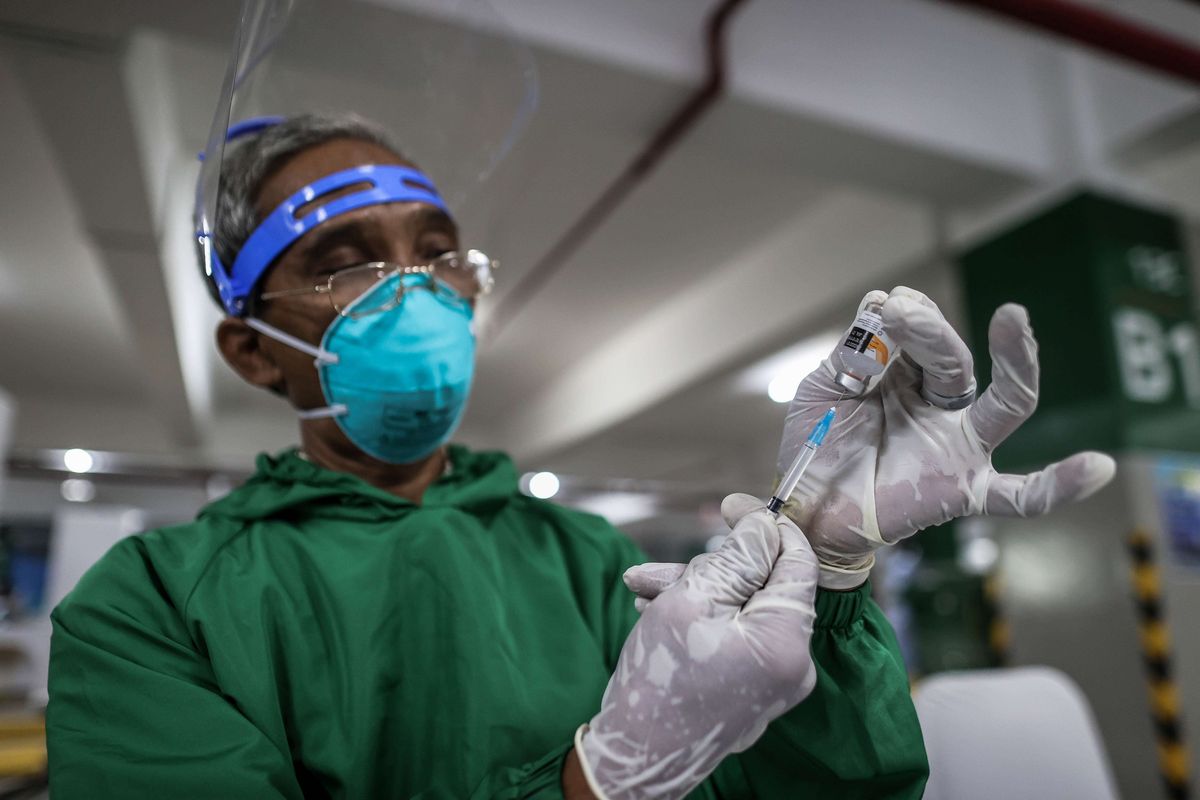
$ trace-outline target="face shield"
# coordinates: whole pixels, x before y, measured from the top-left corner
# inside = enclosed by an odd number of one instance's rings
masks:
[[[367,205],[389,202],[426,202],[450,211],[476,193],[522,133],[536,105],[537,82],[531,54],[484,0],[448,0],[437,5],[436,16],[402,7],[399,0],[244,0],[239,26],[205,150],[195,198],[194,227],[201,266],[228,314],[243,315],[251,292],[266,269],[292,243],[325,220]],[[336,117],[353,114],[374,124],[420,169],[372,165],[327,176],[303,188],[260,221],[244,241],[222,241],[237,210],[220,198],[228,154],[280,121],[308,114]]]

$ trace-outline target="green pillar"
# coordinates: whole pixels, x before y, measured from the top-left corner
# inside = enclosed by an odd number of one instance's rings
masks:
[[[1040,347],[1041,397],[1037,413],[997,452],[996,464],[1003,469],[1036,466],[1085,448],[1118,451],[1140,448],[1200,451],[1200,346],[1189,266],[1178,221],[1170,215],[1085,191],[966,252],[959,260],[980,386],[990,382],[990,359],[986,353],[987,327],[994,309],[1011,300],[1027,306]]]

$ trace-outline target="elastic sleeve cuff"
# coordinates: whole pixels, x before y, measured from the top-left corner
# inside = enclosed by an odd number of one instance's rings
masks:
[[[870,584],[868,580],[851,591],[834,591],[818,588],[815,605],[816,617],[814,624],[815,629],[840,629],[849,628],[861,620],[871,595]]]
[[[873,553],[860,564],[850,567],[831,564],[821,561],[818,582],[818,587],[839,591],[843,591],[856,588],[863,584],[868,578],[871,570],[875,563],[875,557]]]
[[[819,575],[818,584],[820,588],[836,591],[845,591],[854,589],[862,585],[868,579],[869,571],[849,572],[838,570],[821,565]]]
[[[524,800],[563,800],[562,783],[562,773],[566,757],[575,743],[570,742],[554,749],[540,759],[529,764],[522,770],[525,774],[516,787],[516,794],[510,796]]]
[[[585,723],[577,729],[574,739],[574,747],[581,769],[589,788],[598,800],[608,800],[607,796],[600,787],[594,775],[590,764],[587,760],[583,748],[583,738],[589,729],[589,725]]]

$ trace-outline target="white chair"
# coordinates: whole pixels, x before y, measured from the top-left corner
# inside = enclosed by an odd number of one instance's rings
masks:
[[[918,683],[914,696],[932,772],[923,800],[1118,800],[1115,780],[1088,702],[1076,684],[1063,672],[1046,667],[1026,667],[1013,669],[942,673]]]

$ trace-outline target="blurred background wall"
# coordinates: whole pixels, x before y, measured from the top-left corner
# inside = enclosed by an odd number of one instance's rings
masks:
[[[1036,521],[970,522],[927,533],[883,559],[873,585],[899,630],[914,678],[947,669],[1038,663],[1062,668],[1085,689],[1124,797],[1155,798],[1190,780],[1186,757],[1199,755],[1200,671],[1200,479],[1200,338],[1196,324],[1200,213],[1200,6],[1187,0],[1081,0],[1050,29],[977,7],[1012,4],[892,0],[747,0],[729,20],[725,92],[604,221],[564,251],[564,236],[704,80],[709,4],[679,1],[494,0],[497,8],[536,52],[542,100],[530,130],[483,194],[460,212],[466,240],[503,260],[503,275],[483,311],[479,375],[461,442],[509,451],[525,473],[524,490],[606,515],[658,559],[685,559],[720,541],[719,499],[731,491],[769,492],[786,398],[832,346],[866,290],[905,284],[930,294],[976,350],[981,384],[988,383],[983,330],[992,308],[1010,298],[1030,304],[1044,356],[1043,405],[1028,431],[997,454],[1001,466],[1025,470],[1085,446],[1116,453],[1121,477],[1090,503]],[[242,385],[221,362],[211,335],[218,315],[198,277],[188,225],[194,178],[238,10],[236,2],[9,0],[0,6],[0,437],[0,543],[4,549],[0,688],[17,710],[44,701],[46,614],[93,559],[120,536],[189,518],[252,471],[254,454],[295,444],[295,416],[276,399]],[[430,0],[384,0],[407,25],[454,18],[453,7]],[[1100,20],[1118,34],[1106,50],[1086,40]],[[13,768],[37,771],[37,751]]]

